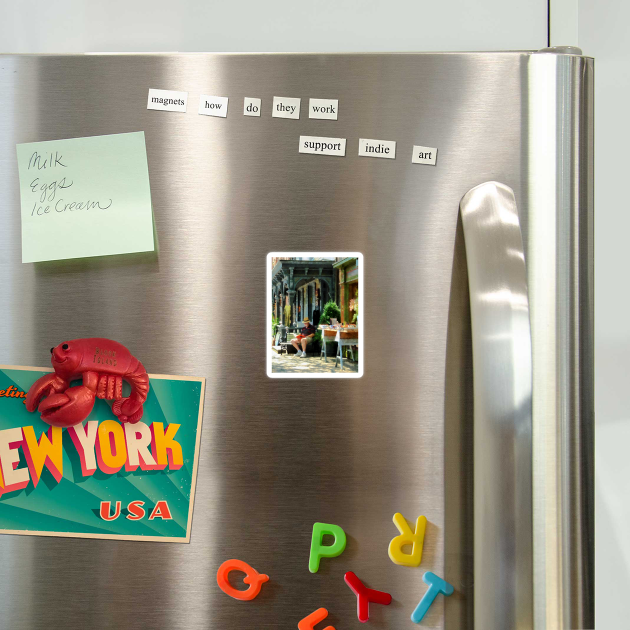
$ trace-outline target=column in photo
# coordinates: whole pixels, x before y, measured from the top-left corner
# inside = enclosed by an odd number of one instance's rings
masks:
[[[288,291],[290,307],[291,307],[290,311],[291,315],[290,320],[290,325],[294,325],[297,321],[296,310],[296,294],[297,292],[293,289],[289,289]]]
[[[341,312],[341,321],[346,324],[357,323],[354,321],[358,311],[358,279],[359,271],[357,258],[339,258],[335,263],[336,270],[338,274],[338,302]]]
[[[347,299],[346,295],[345,274],[345,269],[340,267],[339,272],[339,285],[340,289],[339,300],[339,304],[341,312],[341,322],[346,324],[347,320]]]
[[[281,287],[281,321],[283,326],[287,326],[286,317],[286,313],[285,309],[286,303],[286,286],[283,280]]]

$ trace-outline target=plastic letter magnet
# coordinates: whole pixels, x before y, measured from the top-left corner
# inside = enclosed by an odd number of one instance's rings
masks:
[[[263,583],[268,581],[269,577],[264,574],[260,574],[248,564],[235,558],[224,562],[219,568],[217,574],[217,582],[222,591],[231,597],[238,600],[247,601],[253,600],[260,592]],[[240,571],[245,573],[244,583],[251,586],[246,590],[238,590],[231,586],[229,582],[228,576],[231,571]]]
[[[342,554],[346,546],[346,536],[344,530],[340,527],[334,524],[314,523],[313,527],[311,547],[309,561],[309,571],[314,574],[318,571],[321,558],[325,557],[329,558],[336,557]],[[333,544],[325,547],[322,543],[324,535],[331,535],[335,538]]]
[[[416,567],[421,563],[424,537],[426,528],[427,520],[425,516],[419,516],[416,523],[415,534],[410,528],[402,514],[396,513],[393,518],[393,522],[401,533],[391,541],[388,549],[389,557],[395,564]],[[404,545],[412,545],[412,552],[408,554],[402,551]]]
[[[363,623],[369,621],[369,603],[371,602],[389,606],[392,600],[392,596],[388,593],[367,588],[353,572],[347,572],[344,577],[346,583],[357,597],[357,613],[359,621]]]
[[[411,620],[415,623],[420,623],[438,594],[442,593],[446,596],[450,596],[454,591],[454,587],[443,579],[430,572],[426,572],[423,576],[423,581],[430,586],[411,616]]]
[[[328,615],[328,611],[324,608],[320,608],[303,619],[298,623],[298,630],[314,630],[314,626],[318,623],[325,619]],[[323,630],[335,630],[334,626],[328,626]]]

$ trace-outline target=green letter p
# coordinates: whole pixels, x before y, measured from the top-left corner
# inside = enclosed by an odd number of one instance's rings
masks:
[[[340,527],[334,524],[314,523],[313,528],[312,538],[309,562],[309,571],[314,574],[318,571],[321,558],[324,557],[332,558],[341,555],[345,549],[346,545],[346,536],[344,530]],[[325,547],[322,543],[324,535],[331,535],[335,538],[333,544]]]

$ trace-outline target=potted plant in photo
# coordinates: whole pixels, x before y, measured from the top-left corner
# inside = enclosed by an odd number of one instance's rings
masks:
[[[332,317],[338,321],[341,319],[341,312],[339,306],[335,302],[331,300],[324,305],[319,322],[319,326],[326,325],[330,325]],[[323,343],[322,338],[322,333],[319,328],[315,336],[315,340],[321,345]]]
[[[319,323],[320,325],[324,324],[326,325],[330,324],[331,317],[339,321],[341,317],[341,311],[339,306],[335,302],[331,300],[325,304],[321,314]]]

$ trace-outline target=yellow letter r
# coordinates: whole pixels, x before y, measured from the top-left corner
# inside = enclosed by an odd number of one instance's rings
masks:
[[[402,514],[396,513],[393,518],[393,522],[401,533],[393,539],[390,543],[388,551],[390,559],[396,564],[401,565],[416,567],[421,563],[424,538],[427,520],[425,516],[419,516],[416,523],[415,534],[411,529]],[[412,545],[412,552],[409,554],[403,552],[402,549],[404,545]]]

